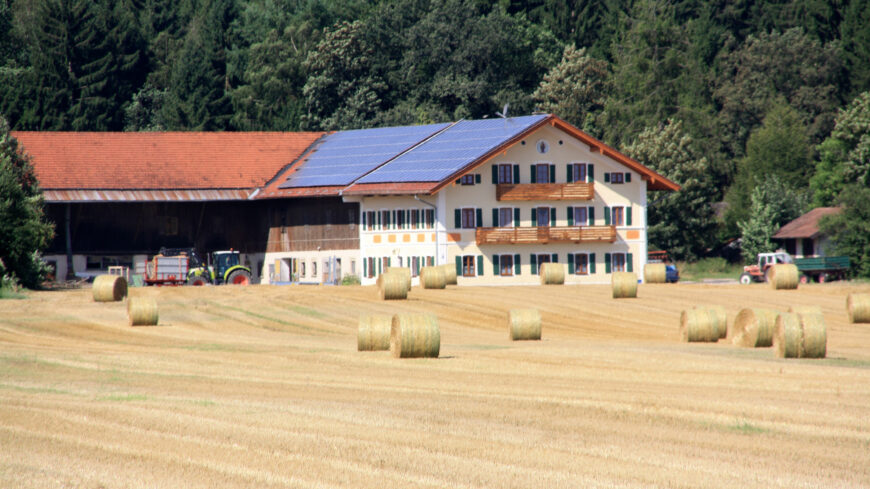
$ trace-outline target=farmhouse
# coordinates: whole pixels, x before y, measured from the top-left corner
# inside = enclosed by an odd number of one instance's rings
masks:
[[[828,237],[821,233],[818,223],[821,218],[825,216],[835,214],[842,210],[838,207],[820,207],[810,211],[782,226],[772,239],[780,243],[789,254],[797,258],[824,256],[828,241]]]
[[[423,265],[455,263],[460,284],[537,284],[539,266],[547,262],[567,263],[568,283],[606,282],[613,271],[640,271],[647,260],[647,191],[676,191],[679,186],[551,114],[510,118],[321,133],[13,133],[32,157],[47,199],[50,218],[57,224],[57,236],[47,257],[64,277],[69,256],[76,273],[96,272],[111,264],[134,265],[163,246],[194,246],[203,251],[232,247],[240,250],[262,282],[324,282],[355,274],[368,285],[388,266],[409,266],[415,278]]]

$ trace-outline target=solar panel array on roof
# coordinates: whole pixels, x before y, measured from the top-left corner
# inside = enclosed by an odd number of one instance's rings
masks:
[[[321,142],[296,172],[292,173],[279,188],[348,185],[356,179],[437,132],[447,127],[448,123],[417,126],[409,126],[342,131],[329,135]]]
[[[461,121],[438,134],[419,146],[393,160],[357,181],[356,183],[429,182],[438,182],[443,180],[540,121],[548,117],[547,115],[534,115],[522,117]]]

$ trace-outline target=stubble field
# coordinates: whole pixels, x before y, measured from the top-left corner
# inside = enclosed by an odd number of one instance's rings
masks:
[[[869,285],[830,284],[801,286],[798,291],[773,291],[763,285],[641,285],[638,300],[612,300],[609,286],[471,287],[411,291],[408,301],[380,302],[374,287],[199,287],[131,289],[131,294],[156,296],[160,305],[160,326],[130,328],[123,303],[94,304],[89,290],[31,293],[26,300],[0,300],[0,488],[227,488],[240,487],[359,488],[612,488],[746,488],[870,488],[870,325],[848,325],[844,303],[848,292],[870,292]],[[821,305],[828,328],[828,358],[820,360],[780,360],[769,349],[743,349],[727,344],[687,344],[678,342],[679,311],[697,304],[724,304],[731,320],[742,306],[786,310],[793,305]],[[395,359],[387,352],[356,352],[356,328],[360,313],[429,312],[438,315],[442,341],[439,359]],[[509,342],[505,315],[513,307],[539,307],[544,322],[542,342]]]

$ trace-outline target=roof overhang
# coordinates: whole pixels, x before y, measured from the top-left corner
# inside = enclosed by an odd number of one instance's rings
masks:
[[[354,184],[344,189],[341,194],[344,195],[408,195],[412,194],[427,195],[435,193],[438,182],[403,182],[401,183],[380,183]]]
[[[46,203],[50,204],[63,203],[123,203],[146,202],[193,202],[216,201],[237,201],[248,200],[257,189],[167,189],[163,190],[147,189],[44,189],[43,193]]]

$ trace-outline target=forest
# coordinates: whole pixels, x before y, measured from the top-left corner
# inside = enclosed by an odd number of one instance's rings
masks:
[[[361,128],[492,117],[508,103],[510,115],[551,112],[681,184],[682,192],[650,198],[650,246],[668,250],[675,259],[688,260],[723,254],[739,237],[745,261],[776,246],[769,239],[782,224],[814,207],[841,205],[845,211],[822,224],[834,241],[829,254],[850,254],[856,275],[870,276],[870,4],[867,0],[601,0],[0,0],[0,113],[12,130],[77,131],[286,131]]]

